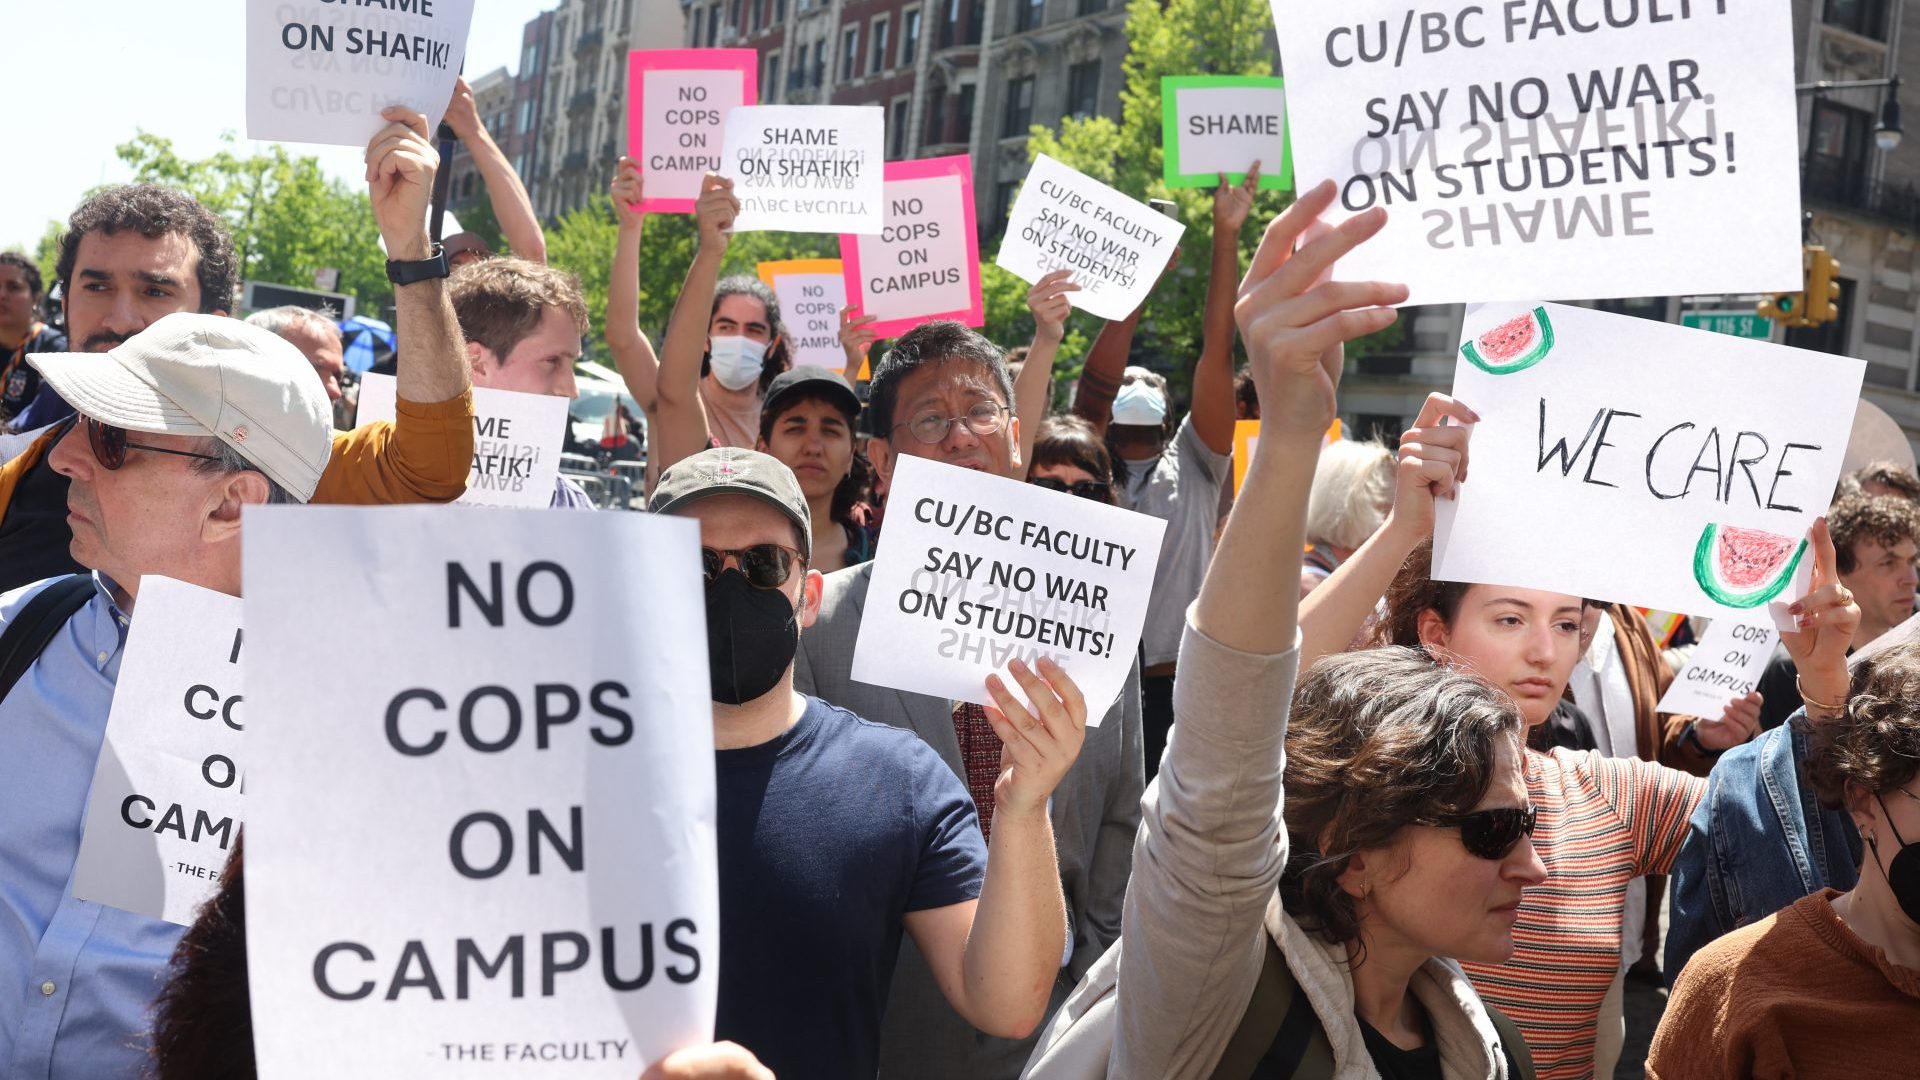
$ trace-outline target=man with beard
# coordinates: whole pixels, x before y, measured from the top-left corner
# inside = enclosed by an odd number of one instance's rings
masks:
[[[5,367],[0,367],[0,424],[10,424],[35,398],[41,386],[39,374],[24,358],[30,353],[66,351],[67,336],[35,318],[42,298],[42,273],[33,261],[18,252],[0,252],[0,353]]]

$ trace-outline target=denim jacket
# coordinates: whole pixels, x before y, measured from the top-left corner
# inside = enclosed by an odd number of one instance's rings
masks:
[[[1810,784],[1801,782],[1808,738],[1800,728],[1803,712],[1754,741],[1728,751],[1709,773],[1709,790],[1689,821],[1689,835],[1670,877],[1670,923],[1664,953],[1665,978],[1671,986],[1692,954],[1722,935],[1763,918],[1823,888],[1851,889],[1855,885],[1863,849],[1856,827],[1845,813],[1821,808]]]

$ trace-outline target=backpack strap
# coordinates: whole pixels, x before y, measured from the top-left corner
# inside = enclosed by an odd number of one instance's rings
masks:
[[[1265,933],[1266,949],[1260,974],[1246,1009],[1212,1075],[1213,1080],[1249,1080],[1252,1076],[1294,1077],[1303,1080],[1319,1080],[1333,1076],[1332,1048],[1306,994],[1302,994],[1277,944]]]
[[[1506,1057],[1508,1065],[1508,1075],[1516,1080],[1536,1080],[1536,1068],[1523,1035],[1511,1019],[1483,999],[1483,1005],[1501,1041],[1501,1048]]]
[[[4,699],[50,643],[63,625],[88,602],[95,590],[91,574],[75,574],[55,581],[31,598],[0,634],[0,702]]]

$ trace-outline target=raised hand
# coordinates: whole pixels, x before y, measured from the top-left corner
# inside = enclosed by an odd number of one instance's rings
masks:
[[[840,307],[838,338],[849,363],[850,370],[858,372],[858,364],[878,337],[870,327],[879,320],[874,316],[861,316],[853,305]]]
[[[463,76],[457,76],[453,94],[443,118],[448,127],[464,142],[480,129],[481,125],[474,96],[470,86]]]
[[[1080,290],[1080,286],[1069,281],[1071,270],[1059,269],[1046,274],[1027,292],[1026,303],[1036,322],[1036,341],[1046,341],[1057,344],[1063,339],[1065,322],[1072,309],[1068,293]]]
[[[1824,703],[1844,704],[1850,685],[1845,661],[1862,616],[1850,590],[1839,580],[1837,556],[1824,515],[1810,529],[1809,538],[1814,560],[1808,595],[1788,607],[1788,614],[1795,619],[1797,630],[1781,633],[1782,642],[1796,666],[1804,693]]]
[[[1470,428],[1463,426],[1476,423],[1480,418],[1464,404],[1437,392],[1429,395],[1412,427],[1400,436],[1394,501],[1387,527],[1405,531],[1408,536],[1423,538],[1433,531],[1437,499],[1454,498],[1467,473]],[[1449,418],[1455,423],[1442,425]]]
[[[427,258],[430,248],[426,220],[432,185],[440,159],[429,138],[425,115],[396,105],[382,110],[382,115],[388,122],[370,141],[365,154],[366,175],[373,212],[391,259],[404,262]]]
[[[618,162],[615,175],[608,191],[620,224],[638,224],[644,216],[637,207],[643,196],[643,181],[638,165],[629,157],[623,155]]]
[[[1241,184],[1237,185],[1229,184],[1226,173],[1220,173],[1213,206],[1213,220],[1216,232],[1237,233],[1250,215],[1254,198],[1257,193],[1260,168],[1260,162],[1255,160]]]
[[[695,214],[698,228],[700,247],[711,251],[724,252],[729,245],[734,222],[741,210],[741,203],[733,193],[734,182],[715,173],[708,173],[703,181],[701,193],[696,202]]]
[[[1077,685],[1059,664],[1042,657],[1037,673],[1017,659],[1007,669],[1024,692],[1030,706],[1021,702],[997,674],[987,676],[986,685],[997,706],[984,710],[1003,746],[1000,775],[995,786],[995,814],[1043,811],[1050,796],[1077,759],[1084,741],[1087,716],[1085,700]]]

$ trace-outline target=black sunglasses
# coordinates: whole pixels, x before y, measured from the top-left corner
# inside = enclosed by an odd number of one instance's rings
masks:
[[[128,450],[135,449],[150,452],[211,461],[220,460],[214,455],[169,449],[130,442],[125,429],[104,424],[91,418],[83,417],[90,447],[99,464],[108,471],[119,470],[125,463]]]
[[[1109,483],[1093,479],[1077,481],[1071,483],[1052,477],[1037,477],[1030,479],[1029,483],[1053,491],[1071,494],[1076,497],[1102,502],[1110,502],[1111,487]]]
[[[763,589],[776,589],[787,583],[796,564],[804,566],[805,560],[797,550],[776,544],[764,543],[741,549],[719,549],[702,547],[702,555],[705,580],[711,586],[723,572],[728,556],[735,559],[750,585]]]
[[[1524,837],[1531,837],[1535,831],[1538,813],[1537,807],[1503,808],[1425,819],[1421,824],[1444,828],[1459,828],[1462,843],[1468,852],[1483,859],[1503,860]]]

